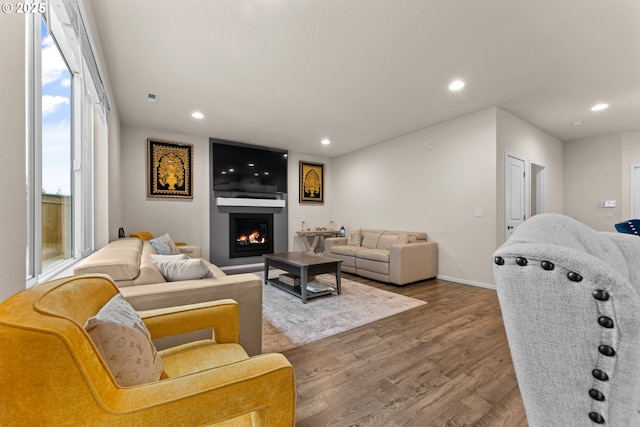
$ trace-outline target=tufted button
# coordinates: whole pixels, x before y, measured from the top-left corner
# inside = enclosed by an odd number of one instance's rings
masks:
[[[494,257],[494,263],[497,265],[504,265],[505,261],[503,260],[505,259],[499,256],[495,256],[497,257]]]
[[[606,316],[601,316],[598,320],[599,325],[605,328],[609,328],[609,329],[614,327],[614,323],[612,319]]]
[[[601,301],[605,301],[609,300],[610,295],[609,294],[607,291],[600,289],[593,291],[592,296],[597,300]]]
[[[603,424],[606,422],[605,421],[601,414],[600,414],[596,412],[590,412],[589,414],[589,418],[594,422],[598,424]]]
[[[599,352],[604,355],[610,357],[615,356],[616,352],[615,351],[611,346],[605,345],[600,345],[598,348]]]
[[[520,266],[526,266],[528,264],[528,260],[526,258],[522,257],[517,257],[516,260],[516,264],[518,264]]]
[[[601,381],[607,381],[609,380],[609,376],[603,371],[599,369],[594,369],[592,372],[593,377]]]
[[[598,401],[604,401],[605,399],[605,397],[603,393],[596,389],[590,389],[589,392],[590,397]]]
[[[568,279],[574,282],[579,282],[583,280],[583,277],[579,274],[575,272],[569,272],[567,275]]]
[[[549,271],[554,269],[555,268],[554,264],[548,261],[542,261],[541,266],[543,269]]]

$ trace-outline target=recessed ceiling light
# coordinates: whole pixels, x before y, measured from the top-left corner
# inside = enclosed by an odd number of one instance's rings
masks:
[[[320,142],[324,145],[328,145],[332,142],[329,139],[325,138]]]
[[[454,91],[458,91],[464,88],[465,84],[466,83],[461,80],[454,80],[449,86],[449,90]]]
[[[581,120],[576,120],[572,122],[571,125],[575,127],[580,126],[585,123]]]
[[[605,109],[608,108],[609,105],[605,103],[601,103],[594,105],[591,109],[591,111],[600,111]]]
[[[192,113],[192,117],[196,119],[203,119],[204,117],[204,115],[200,112],[197,111]]]

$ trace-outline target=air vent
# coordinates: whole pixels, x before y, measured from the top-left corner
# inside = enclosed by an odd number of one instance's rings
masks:
[[[155,104],[157,104],[158,100],[158,95],[152,93],[148,93],[147,96],[147,102]]]

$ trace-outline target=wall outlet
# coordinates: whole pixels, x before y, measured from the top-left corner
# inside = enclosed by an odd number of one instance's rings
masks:
[[[484,215],[484,213],[483,208],[475,208],[474,212],[474,216],[477,217],[483,217]]]

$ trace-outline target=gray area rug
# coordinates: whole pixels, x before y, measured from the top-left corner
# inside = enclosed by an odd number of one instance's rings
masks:
[[[279,352],[337,334],[418,306],[426,304],[426,302],[368,286],[343,278],[341,282],[342,286],[342,294],[321,297],[309,300],[305,305],[301,299],[271,285],[263,286],[263,353]],[[316,276],[320,281],[335,285],[335,276],[327,274]],[[271,270],[269,276],[276,277],[281,271]]]

